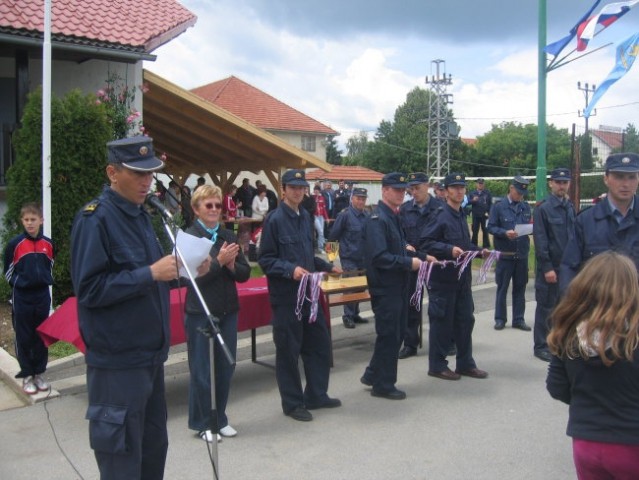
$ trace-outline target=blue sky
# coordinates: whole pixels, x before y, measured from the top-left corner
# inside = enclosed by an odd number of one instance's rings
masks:
[[[449,0],[445,2],[424,0],[326,0],[322,2],[295,0],[265,2],[261,0],[180,0],[199,17],[196,26],[154,52],[158,57],[157,62],[146,62],[146,68],[185,88],[191,88],[234,75],[341,132],[340,143],[360,131],[374,132],[381,120],[391,120],[395,110],[415,86],[426,88],[424,77],[431,74],[433,59],[443,59],[453,82],[447,91],[453,94],[453,110],[463,137],[477,137],[503,121],[537,123],[537,55],[538,5],[536,0]],[[599,84],[614,66],[614,46],[639,30],[639,5],[589,43],[591,51],[612,41],[612,45],[550,73],[548,77],[547,121],[568,129],[573,122],[582,127],[585,120],[576,113],[584,108],[584,94],[577,89],[577,82]],[[639,127],[639,67],[635,67],[610,89],[597,106],[597,115],[590,118],[590,128],[606,125],[624,127],[630,122]],[[547,0],[549,43],[563,37],[595,0]],[[603,0],[597,10],[612,1]]]

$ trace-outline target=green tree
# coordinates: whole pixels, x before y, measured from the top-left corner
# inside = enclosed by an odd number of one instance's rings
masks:
[[[430,110],[430,101],[431,91],[416,87],[407,94],[405,102],[396,109],[393,121],[382,120],[375,135],[375,142],[368,149],[365,155],[365,166],[382,172],[397,171],[409,172],[414,171],[426,171],[429,136],[428,120],[432,116]]]
[[[334,165],[342,165],[342,150],[339,149],[337,142],[334,135],[332,135],[327,137],[326,155],[326,159],[327,163]]]
[[[365,155],[370,143],[366,132],[360,131],[357,135],[349,138],[346,143],[346,156],[342,160],[342,165],[363,165]]]
[[[498,125],[493,125],[491,130],[477,139],[476,150],[476,160],[484,166],[478,174],[485,176],[509,176],[519,174],[532,175],[536,174],[537,160],[537,126],[533,124],[523,125],[517,122],[505,122]],[[566,130],[561,130],[552,125],[547,125],[547,167],[566,166],[570,161],[570,136]]]
[[[594,161],[592,153],[592,137],[590,133],[585,133],[578,137],[577,141],[579,153],[580,165],[581,172],[588,172],[592,170],[594,166]]]
[[[83,96],[77,89],[61,99],[51,98],[51,235],[56,247],[56,261],[54,265],[54,306],[73,294],[70,276],[70,232],[74,216],[81,206],[98,194],[105,181],[106,143],[111,137],[112,131],[104,107],[96,104],[96,98],[92,95]],[[7,172],[7,211],[4,219],[3,244],[22,230],[19,220],[19,212],[22,205],[27,202],[41,203],[42,193],[42,94],[40,89],[30,94],[26,105],[21,127],[15,135],[16,162]]]
[[[639,133],[633,123],[629,123],[626,128],[624,132],[623,143],[623,151],[628,152],[632,152],[639,153]]]

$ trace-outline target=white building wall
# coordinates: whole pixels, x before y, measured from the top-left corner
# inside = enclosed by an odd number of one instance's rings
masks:
[[[289,144],[301,149],[302,149],[302,136],[309,136],[312,134],[304,133],[273,131],[268,131],[271,133],[280,138]],[[326,161],[326,135],[315,135],[316,139],[316,150],[306,152],[323,161]]]

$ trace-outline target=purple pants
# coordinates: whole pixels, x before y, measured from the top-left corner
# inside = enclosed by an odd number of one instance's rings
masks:
[[[636,480],[639,476],[639,445],[635,445],[604,443],[577,439],[573,439],[573,457],[576,468],[578,480]]]

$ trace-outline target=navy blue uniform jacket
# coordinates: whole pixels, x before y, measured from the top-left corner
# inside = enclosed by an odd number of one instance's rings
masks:
[[[567,247],[561,260],[560,274],[560,290],[563,291],[578,272],[582,264],[590,258],[606,250],[613,250],[627,255],[632,258],[639,272],[639,197],[635,194],[634,201],[634,207],[620,225],[614,217],[608,199],[602,200],[593,207],[583,211],[576,217],[575,226],[575,241],[576,245]]]
[[[80,330],[87,348],[86,362],[89,366],[114,369],[147,367],[163,363],[167,358],[170,339],[169,326],[169,283],[153,281],[150,265],[162,257],[163,253],[152,227],[149,214],[141,207],[130,202],[107,187],[97,201],[91,202],[76,215],[71,235],[71,275],[78,306]]]
[[[414,200],[410,200],[404,203],[400,207],[400,221],[408,244],[412,246],[417,250],[419,246],[421,234],[429,219],[437,208],[444,204],[438,199],[431,196],[429,200],[423,208],[421,208],[415,204]],[[425,255],[418,252],[418,256],[421,260],[425,260]]]
[[[572,244],[574,237],[575,211],[572,204],[568,199],[564,202],[555,195],[551,195],[535,208],[533,215],[534,221],[533,237],[534,237],[537,268],[544,274],[554,270],[559,274],[559,268],[564,250]]]
[[[523,200],[516,203],[509,202],[508,197],[506,197],[491,207],[488,225],[488,232],[494,236],[495,249],[501,252],[515,253],[515,256],[504,256],[502,260],[510,260],[527,258],[530,246],[530,240],[528,235],[520,236],[512,240],[508,239],[506,232],[514,229],[516,224],[526,224],[531,222],[531,210],[529,205]]]
[[[276,210],[268,214],[265,220],[262,233],[258,263],[267,277],[270,301],[272,305],[290,304],[294,305],[297,300],[297,293],[300,282],[293,279],[293,274],[296,267],[300,266],[310,272],[323,271],[328,272],[332,270],[332,265],[320,258],[314,256],[312,220],[307,211],[303,208],[299,208],[299,215],[282,201]]]
[[[364,225],[368,214],[364,211],[358,211],[352,205],[339,213],[335,222],[330,230],[329,241],[334,241],[336,240],[340,242],[339,251],[339,255],[341,259],[347,259],[359,264],[363,261],[363,248],[362,250]]]
[[[405,294],[405,289],[409,280],[407,273],[411,271],[412,259],[408,254],[406,248],[406,241],[400,224],[399,215],[395,213],[383,202],[379,200],[376,212],[366,220],[364,234],[364,251],[367,282],[371,295],[392,295]]]
[[[429,254],[440,260],[453,260],[452,251],[454,247],[459,247],[465,251],[477,251],[482,249],[471,243],[466,216],[461,209],[455,210],[447,204],[441,204],[431,215],[421,234],[419,249],[420,256]],[[459,280],[459,268],[451,264],[445,267],[434,266],[431,275],[431,282],[435,284],[463,284],[464,281],[469,282],[471,277],[471,269],[467,267]]]

